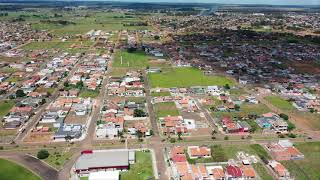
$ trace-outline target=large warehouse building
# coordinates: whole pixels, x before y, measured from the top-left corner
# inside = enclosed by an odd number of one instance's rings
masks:
[[[126,149],[121,149],[117,150],[91,150],[83,151],[74,166],[76,174],[83,175],[88,174],[92,172],[105,171],[124,171],[129,169],[129,164],[133,164],[135,160],[135,153],[134,151],[130,151]]]

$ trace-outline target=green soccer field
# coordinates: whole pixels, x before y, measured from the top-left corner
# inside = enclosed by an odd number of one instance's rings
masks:
[[[232,80],[224,76],[205,76],[202,72],[202,71],[195,68],[167,68],[169,69],[164,69],[163,72],[150,74],[148,76],[151,82],[151,86],[154,88],[159,87],[165,88],[176,87],[181,87],[202,86],[210,86],[214,85],[223,86],[228,83],[231,86],[235,84],[236,83]]]
[[[21,166],[10,161],[4,159],[0,159],[0,179],[9,180],[38,180],[42,179],[38,176],[34,174],[29,170]]]

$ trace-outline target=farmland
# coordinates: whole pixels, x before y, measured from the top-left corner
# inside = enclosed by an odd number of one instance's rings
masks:
[[[175,87],[181,87],[202,86],[208,86],[215,85],[222,86],[226,84],[233,85],[235,84],[235,82],[228,78],[223,76],[205,76],[200,70],[193,68],[168,68],[163,70],[163,72],[159,73],[150,74],[148,75],[151,82],[151,86],[155,88],[156,87],[166,88]]]

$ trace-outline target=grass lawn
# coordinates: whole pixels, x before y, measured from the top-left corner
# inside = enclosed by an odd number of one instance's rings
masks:
[[[179,114],[179,112],[174,102],[162,102],[164,103],[159,103],[155,104],[155,110],[157,118],[161,117],[165,117],[169,115],[172,116],[178,116]]]
[[[223,112],[215,112],[212,114],[216,117],[230,116],[233,117],[246,117],[251,114],[253,114],[260,115],[271,111],[266,105],[259,103],[260,104],[242,103],[244,104],[240,105],[240,109],[239,111]],[[219,102],[218,104],[216,105],[219,105]],[[222,103],[220,103],[220,104],[224,104]]]
[[[120,179],[123,180],[133,180],[131,179],[140,180],[146,180],[152,178],[153,176],[152,159],[151,154],[150,152],[146,152],[136,151],[136,160],[135,164],[131,165],[130,166],[130,170],[126,172],[121,173],[120,175]]]
[[[15,104],[14,101],[8,100],[3,100],[5,101],[1,101],[0,104],[0,118],[1,120],[3,116],[7,115],[7,114],[10,110]]]
[[[84,98],[90,98],[88,97],[93,98],[97,98],[95,97],[99,96],[99,92],[100,94],[99,90],[82,90],[79,95],[79,97]]]
[[[69,151],[65,152],[55,151],[54,152],[50,152],[50,154],[48,158],[44,160],[46,162],[57,169],[61,169],[63,166],[69,159],[73,154],[73,153]]]
[[[83,41],[81,46],[81,41],[64,41],[66,42],[58,41],[50,41],[48,42],[32,42],[22,47],[22,49],[27,50],[36,50],[49,49],[64,50],[71,53],[82,52],[89,48],[94,42],[90,41]],[[80,46],[82,47],[71,47],[71,45],[75,45]]]
[[[156,97],[167,96],[171,96],[170,92],[151,92],[151,96]]]
[[[12,179],[17,180],[39,180],[42,179],[38,176],[34,174],[29,170],[21,166],[10,161],[4,159],[0,159],[0,179],[8,180]]]
[[[223,76],[205,76],[202,72],[202,71],[195,68],[168,68],[163,70],[161,73],[154,73],[148,74],[148,76],[151,82],[151,86],[154,87],[170,88],[171,87],[181,87],[200,86],[204,86],[215,85],[222,86],[226,84],[233,85],[235,84],[235,82],[228,78]]]
[[[271,103],[271,104],[280,109],[285,110],[293,110],[295,109],[292,104],[279,96],[268,96],[264,98]]]
[[[285,161],[281,162],[289,171],[295,178],[296,179],[302,180],[313,179],[320,179],[320,173],[319,169],[320,165],[320,154],[319,156],[320,148],[320,142],[310,142],[308,143],[297,143],[296,146],[300,151],[304,154],[305,158],[301,160],[289,161]]]
[[[257,144],[253,144],[249,146],[251,147],[250,148],[254,150],[256,154],[260,157],[264,157],[268,159],[272,159],[270,155],[268,153],[261,145]]]
[[[122,68],[118,67],[113,67],[110,71],[110,76],[114,76],[119,77],[125,76],[126,74],[129,70],[129,68],[125,68],[121,67]]]
[[[273,179],[270,175],[267,170],[264,166],[264,165],[260,163],[255,163],[257,164],[252,164],[253,167],[258,174],[261,178],[263,180],[273,180]]]
[[[314,129],[315,130],[320,130],[320,114],[313,113],[307,112],[298,112],[298,110],[295,114],[300,117],[306,119],[309,124],[310,128]]]
[[[147,67],[148,63],[148,56],[142,51],[137,51],[129,53],[130,52],[124,51],[117,51],[115,55],[115,59],[113,65],[113,67],[124,67],[131,68],[144,69]],[[121,55],[122,57],[122,65],[121,62]]]

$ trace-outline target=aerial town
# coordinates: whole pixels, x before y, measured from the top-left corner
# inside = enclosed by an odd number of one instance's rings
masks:
[[[25,180],[159,180],[247,180],[315,180],[320,178],[320,5],[291,6],[240,5],[188,3],[151,3],[64,1],[6,1],[0,5],[0,179]]]

